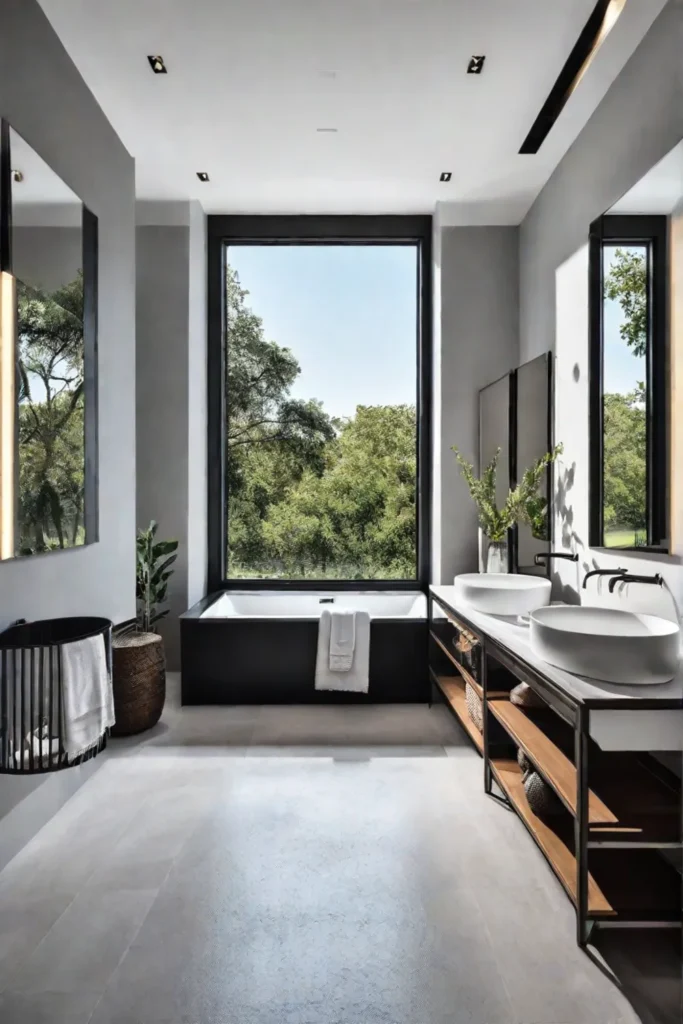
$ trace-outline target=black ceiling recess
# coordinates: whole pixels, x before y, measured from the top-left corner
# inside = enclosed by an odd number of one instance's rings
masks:
[[[558,77],[540,112],[519,151],[520,154],[536,154],[558,118],[576,85],[600,38],[607,13],[614,0],[598,0],[598,1]]]

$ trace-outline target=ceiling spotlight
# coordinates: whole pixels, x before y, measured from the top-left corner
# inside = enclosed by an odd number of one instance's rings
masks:
[[[451,182],[452,172],[448,171],[446,172],[442,172],[440,176],[440,182]]]
[[[468,74],[481,74],[485,60],[485,55],[475,56],[472,56],[468,64],[467,71]]]
[[[197,176],[200,181],[203,182],[209,182],[209,174],[206,172],[197,172]]]
[[[11,175],[12,173],[12,180],[16,183],[22,183],[24,180],[24,173],[20,170],[12,170]]]
[[[147,58],[152,69],[155,74],[166,74],[167,70],[163,58],[159,55],[149,55]]]

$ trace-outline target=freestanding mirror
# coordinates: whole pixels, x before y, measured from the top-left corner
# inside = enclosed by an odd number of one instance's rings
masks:
[[[552,358],[550,354],[544,354],[519,367],[515,372],[516,382],[516,399],[515,476],[518,481],[523,472],[552,448]],[[547,575],[547,566],[536,566],[533,561],[536,554],[550,552],[550,515],[552,468],[548,467],[545,477],[545,488],[540,491],[533,524],[521,523],[517,526],[514,560],[514,571],[526,574]]]
[[[0,396],[0,516],[1,558],[39,554],[80,546],[97,540],[97,220],[80,199],[14,129],[2,122],[2,174],[0,178],[2,313]]]

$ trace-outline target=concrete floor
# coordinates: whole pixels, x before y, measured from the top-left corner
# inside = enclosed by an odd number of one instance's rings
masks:
[[[516,817],[482,794],[482,763],[443,707],[179,709],[172,696],[159,727],[139,739],[113,741],[102,767],[0,875],[0,1021],[4,1024],[389,1024],[625,1024],[680,1021],[680,969],[656,954],[636,971],[628,945],[613,948],[637,1010],[574,944],[575,920],[569,901]]]

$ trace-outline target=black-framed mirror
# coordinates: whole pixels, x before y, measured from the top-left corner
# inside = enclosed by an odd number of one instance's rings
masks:
[[[670,383],[672,368],[671,334],[672,276],[670,237],[683,215],[683,140],[590,226],[589,256],[590,274],[590,453],[589,546],[618,551],[667,554],[670,550],[670,489],[671,411]]]
[[[479,393],[479,457],[480,471],[490,463],[496,452],[500,448],[496,480],[496,500],[501,507],[509,489],[515,487],[524,471],[553,448],[553,353],[544,353],[484,387]],[[535,555],[550,552],[552,513],[552,466],[548,466],[545,483],[539,490],[533,523],[520,523],[508,532],[507,549],[507,571],[535,575],[548,575],[547,564],[535,565]],[[480,570],[486,565],[486,540],[480,532]]]
[[[98,218],[15,129],[4,120],[0,124],[0,268],[2,274],[0,352],[0,557],[5,559],[79,547],[98,540],[97,258],[98,248]]]

